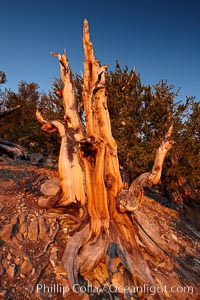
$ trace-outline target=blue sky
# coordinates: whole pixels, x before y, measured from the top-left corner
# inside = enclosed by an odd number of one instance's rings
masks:
[[[170,0],[166,1],[150,0],[116,0],[86,1],[82,0],[70,1],[51,1],[6,0],[0,3],[0,70],[6,72],[8,82],[2,86],[17,91],[17,84],[22,80],[29,82],[37,82],[41,90],[48,91],[55,77],[59,77],[59,66],[56,58],[50,55],[51,51],[63,53],[64,48],[66,48],[73,74],[83,72],[83,59],[82,36],[83,19],[88,18],[92,41],[94,45],[95,55],[103,64],[109,64],[109,70],[114,70],[116,58],[122,67],[126,65],[130,68],[135,67],[141,78],[143,84],[156,84],[160,79],[167,80],[169,84],[174,84],[177,89],[181,87],[179,99],[184,99],[186,95],[200,97],[200,0]]]

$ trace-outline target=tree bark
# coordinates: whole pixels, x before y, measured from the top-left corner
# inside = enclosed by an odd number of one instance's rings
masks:
[[[135,179],[128,190],[123,190],[123,184],[120,174],[116,143],[112,135],[110,121],[105,92],[105,73],[107,65],[101,66],[99,61],[95,58],[88,28],[88,22],[84,19],[83,44],[85,57],[84,68],[84,82],[82,96],[84,105],[85,125],[80,122],[77,108],[75,92],[71,77],[71,72],[66,54],[51,53],[59,59],[61,76],[64,87],[58,94],[62,96],[65,113],[63,121],[46,121],[39,110],[36,113],[37,119],[42,125],[42,130],[47,133],[58,131],[61,139],[61,144],[58,168],[60,180],[60,190],[56,196],[43,199],[39,203],[42,207],[64,211],[71,232],[71,236],[68,241],[63,255],[63,263],[71,288],[82,282],[86,285],[90,284],[100,289],[107,288],[109,293],[109,285],[117,284],[122,288],[115,293],[122,299],[138,299],[139,293],[127,294],[122,287],[146,284],[157,286],[159,278],[150,268],[144,251],[145,247],[160,257],[166,256],[166,252],[159,247],[158,242],[154,242],[140,224],[142,215],[134,213],[141,205],[145,188],[156,185],[160,179],[164,158],[173,145],[172,132],[172,125],[168,131],[157,152],[154,164],[151,172],[143,174]],[[170,264],[170,258],[167,258]]]

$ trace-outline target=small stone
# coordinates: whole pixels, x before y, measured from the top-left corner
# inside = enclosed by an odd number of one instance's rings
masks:
[[[28,274],[32,272],[33,267],[29,260],[26,260],[22,263],[21,268],[21,272],[24,274]]]
[[[172,237],[176,242],[178,238],[177,239],[177,235],[176,237],[172,232],[171,235]]]
[[[10,223],[14,224],[18,224],[19,220],[19,216],[18,215],[14,215],[12,218]]]
[[[49,158],[45,160],[47,161],[45,162],[47,166],[51,167],[55,166],[54,165],[53,161]]]
[[[4,299],[5,294],[6,296],[6,290],[2,290],[1,292],[0,290],[0,296],[4,297],[2,298]]]
[[[158,264],[158,266],[162,268],[166,268],[166,262],[164,261]]]
[[[23,256],[24,260],[30,260],[30,256],[28,251],[24,251]]]
[[[63,228],[63,233],[67,234],[68,232],[68,228]]]
[[[28,227],[28,238],[33,241],[37,241],[38,239],[38,224],[37,219],[33,219],[32,221],[31,219]]]
[[[53,253],[58,252],[58,248],[54,246],[51,248],[51,253]]]
[[[33,276],[34,276],[36,271],[35,268],[33,268],[31,274]]]
[[[1,264],[0,267],[0,276],[2,276],[3,275],[5,270],[3,266]]]
[[[13,256],[9,253],[8,252],[7,258],[9,261],[12,257]]]
[[[46,208],[47,204],[49,200],[50,199],[42,196],[40,196],[38,200],[38,205],[41,207]]]
[[[39,228],[39,238],[42,239],[46,236],[48,231],[49,231],[49,225],[47,224],[45,219],[41,216],[40,216],[38,220]]]
[[[1,228],[0,237],[3,241],[7,242],[11,239],[13,228],[13,224],[6,224],[8,225],[4,225],[3,228],[2,230]]]
[[[27,222],[28,217],[27,214],[24,214],[22,213],[19,218],[19,229],[20,233],[24,235],[25,238],[27,235],[27,231],[28,227]]]
[[[9,277],[13,278],[15,274],[15,264],[13,264],[7,269],[7,273]]]
[[[17,266],[18,265],[21,263],[21,258],[20,257],[16,257],[14,260],[14,262]]]
[[[53,267],[55,267],[57,263],[57,259],[58,261],[57,257],[57,253],[55,252],[51,254],[50,257],[50,261]]]
[[[20,247],[21,249],[22,245],[20,245],[18,240],[15,235],[13,238],[12,236],[12,239],[10,243],[10,247],[12,247],[16,249],[17,249],[18,252],[20,252]]]
[[[53,196],[57,194],[60,188],[60,182],[59,178],[53,178],[51,179],[46,181],[41,185],[41,189],[40,189],[42,193],[48,196]]]
[[[62,264],[61,264],[57,266],[55,266],[54,270],[56,274],[66,275],[66,273]]]
[[[0,203],[0,212],[3,210],[4,206],[1,201]]]
[[[52,236],[54,232],[53,228],[51,226],[50,228],[50,236]]]
[[[19,232],[17,232],[16,236],[17,240],[22,241],[23,241],[23,235]]]

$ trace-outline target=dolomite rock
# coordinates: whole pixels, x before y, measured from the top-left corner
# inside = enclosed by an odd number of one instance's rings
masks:
[[[21,272],[26,275],[31,273],[33,269],[33,267],[30,261],[28,260],[26,260],[22,263],[21,268]]]
[[[32,219],[29,221],[28,230],[28,239],[29,239],[33,241],[37,241],[38,239],[38,224],[37,219]]]
[[[40,216],[38,220],[39,230],[39,238],[42,239],[46,236],[49,230],[49,226],[46,222],[44,218],[41,216],[41,218]]]
[[[6,226],[5,224],[1,230],[0,235],[1,240],[6,241],[4,242],[8,242],[11,238],[13,230],[13,224],[6,224]]]
[[[46,181],[41,185],[41,189],[40,189],[43,194],[47,196],[53,196],[57,194],[60,188],[60,182],[59,178],[53,178],[51,179]]]
[[[16,268],[15,264],[14,264],[10,265],[11,266],[7,269],[7,273],[10,278],[13,278],[15,275]]]

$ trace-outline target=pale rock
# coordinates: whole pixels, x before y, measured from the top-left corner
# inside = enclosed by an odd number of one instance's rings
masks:
[[[4,206],[1,201],[0,203],[0,212],[3,210]]]
[[[8,253],[7,258],[9,260],[11,260],[12,256],[10,253]]]
[[[19,222],[19,216],[18,215],[14,215],[12,218],[10,223],[15,224],[17,225]]]
[[[14,258],[14,262],[17,266],[18,265],[21,263],[21,258],[19,256]]]
[[[1,264],[0,266],[0,275],[1,277],[4,273],[5,269]]]
[[[47,198],[43,196],[40,196],[38,200],[38,205],[43,208],[46,208],[48,204],[49,198],[50,197]]]
[[[33,267],[30,261],[28,260],[26,260],[22,263],[21,268],[21,272],[26,275],[31,273],[33,269]]]
[[[16,235],[17,240],[21,241],[22,242],[24,238],[23,239],[24,234],[23,236],[20,232],[17,232]]]
[[[1,292],[0,290],[0,296],[4,297],[1,299],[4,299],[5,294],[6,296],[7,291],[6,290],[2,290]]]
[[[55,266],[54,271],[57,275],[66,275],[66,273],[62,264]]]
[[[4,241],[7,242],[11,239],[12,235],[13,228],[13,224],[6,224],[6,226],[5,224],[1,230],[0,234],[0,238]]]
[[[178,240],[177,236],[172,233],[171,232],[171,236],[176,242]]]
[[[51,253],[50,257],[50,261],[53,267],[55,267],[57,263],[58,259],[57,258],[57,252],[52,252],[54,253]]]
[[[36,272],[35,268],[33,268],[31,274],[33,276],[34,276]]]
[[[28,220],[28,216],[29,215],[25,214],[22,213],[19,217],[19,230],[21,234],[23,234],[24,237],[27,237],[28,223],[27,224]]]
[[[49,196],[53,196],[57,194],[60,188],[60,182],[59,178],[53,178],[51,179],[50,179],[46,181],[41,185],[41,189],[40,189],[43,194]]]
[[[26,260],[30,260],[30,255],[28,251],[25,251],[23,254],[23,259]]]
[[[31,220],[30,221],[28,227],[28,238],[33,241],[37,241],[38,239],[38,224],[37,219],[33,219]]]
[[[7,270],[7,273],[9,277],[13,278],[15,275],[15,264],[12,264],[12,266],[11,264]]]
[[[59,252],[58,251],[58,247],[53,246],[51,249],[51,253]]]
[[[46,222],[44,218],[41,216],[40,216],[38,220],[39,228],[39,238],[42,239],[44,238],[49,230],[49,226]]]

